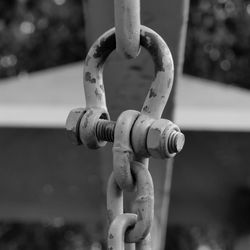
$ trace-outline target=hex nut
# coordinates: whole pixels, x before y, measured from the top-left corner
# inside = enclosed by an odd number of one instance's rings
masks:
[[[159,119],[154,122],[149,129],[147,136],[147,149],[150,155],[155,158],[161,158],[161,159],[174,157],[176,153],[173,153],[169,152],[168,144],[168,140],[170,135],[172,131],[177,130],[175,131],[180,131],[177,125],[166,119]]]
[[[104,109],[100,108],[88,108],[84,114],[80,122],[79,127],[79,136],[82,143],[87,147],[91,149],[97,149],[106,145],[107,141],[100,141],[97,137],[96,130],[99,119],[111,120],[110,119],[108,112]]]
[[[132,147],[135,153],[145,158],[150,156],[150,154],[148,152],[145,141],[146,141],[148,130],[152,124],[155,120],[147,115],[140,114],[138,118],[136,119],[134,124],[132,128],[131,141]]]
[[[71,110],[67,118],[66,123],[66,130],[69,138],[74,145],[81,145],[82,143],[80,139],[79,132],[79,128],[81,120],[85,112],[85,109],[83,108],[76,108],[72,110]]]

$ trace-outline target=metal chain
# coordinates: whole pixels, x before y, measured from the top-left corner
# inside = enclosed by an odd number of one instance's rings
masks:
[[[136,243],[136,246],[147,246],[147,249],[151,249],[150,230],[153,218],[154,208],[154,203],[153,184],[151,176],[147,168],[148,164],[143,164],[132,160],[131,165],[131,170],[134,177],[135,175],[135,181],[136,198],[132,203],[133,207],[132,209],[137,218],[124,233],[123,242],[122,244],[127,243]],[[118,185],[116,181],[113,172],[109,179],[107,191],[107,201],[108,219],[111,229],[113,226],[113,222],[116,221],[119,216],[123,214],[123,192]],[[120,236],[115,236],[114,233],[111,237],[109,233],[108,239],[112,238],[112,242],[120,241]],[[120,227],[118,223],[116,227]]]
[[[133,203],[133,210],[137,216],[137,221],[133,224],[133,229],[127,230],[125,240],[128,243],[136,243],[141,242],[144,238],[148,236],[151,226],[153,218],[154,204],[154,195],[152,178],[148,170],[148,159],[140,159],[140,161],[135,161],[136,156],[134,154],[131,144],[130,136],[132,127],[136,120],[140,114],[139,112],[131,110],[127,110],[120,115],[117,121],[114,135],[113,158],[113,172],[110,177],[108,184],[107,195],[107,206],[109,222],[110,223],[123,213],[123,191],[129,191],[136,192],[136,197]],[[152,243],[147,239],[147,246]],[[114,242],[115,238],[111,241]],[[119,236],[116,240],[119,240]],[[146,245],[145,243],[140,245]]]
[[[95,42],[90,49],[84,63],[84,83],[86,107],[72,110],[67,118],[66,127],[71,139],[78,145],[83,144],[89,148],[94,149],[104,146],[107,141],[114,142],[113,149],[113,171],[110,176],[107,187],[107,207],[109,227],[108,250],[123,250],[126,244],[126,249],[147,250],[152,249],[150,232],[154,214],[154,191],[152,178],[148,168],[149,156],[163,159],[173,157],[182,150],[184,143],[184,136],[177,125],[166,119],[160,119],[166,104],[172,88],[174,71],[173,62],[170,50],[162,38],[155,32],[147,27],[140,25],[140,0],[115,0],[115,23],[116,29],[110,29]],[[114,49],[125,58],[133,58],[138,55],[141,45],[151,54],[155,67],[155,75],[141,111],[128,110],[121,113],[116,122],[110,121],[109,114],[107,110],[103,78],[103,69],[106,59]],[[128,213],[124,211],[123,192],[133,193],[135,197],[131,203],[131,208]]]

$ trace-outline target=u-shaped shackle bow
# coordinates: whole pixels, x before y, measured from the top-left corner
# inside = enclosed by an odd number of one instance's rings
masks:
[[[162,38],[155,32],[149,28],[141,25],[140,43],[151,55],[153,59],[155,67],[155,78],[152,83],[142,109],[141,113],[156,119],[159,119],[167,102],[172,86],[173,82],[174,66],[170,50]],[[103,69],[105,61],[112,51],[115,50],[116,45],[115,40],[115,29],[113,28],[102,35],[93,45],[90,49],[85,61],[84,70],[84,85],[86,101],[86,108],[98,108],[107,110],[103,80]]]
[[[146,49],[152,57],[155,67],[155,75],[143,105],[140,115],[135,122],[131,131],[132,145],[135,152],[145,157],[151,155],[158,158],[162,158],[171,157],[181,150],[184,144],[184,136],[176,125],[169,121],[164,119],[160,119],[170,94],[173,82],[174,70],[173,62],[170,50],[165,42],[156,32],[145,26],[141,26],[140,39],[140,45]],[[109,116],[106,104],[105,91],[103,81],[103,70],[106,59],[116,47],[115,36],[115,29],[112,28],[101,36],[92,46],[89,51],[85,60],[83,78],[86,102],[86,108],[72,110],[68,117],[66,125],[67,129],[77,144],[84,144],[90,148],[98,148],[105,145],[105,141],[113,141],[115,122],[108,122]]]

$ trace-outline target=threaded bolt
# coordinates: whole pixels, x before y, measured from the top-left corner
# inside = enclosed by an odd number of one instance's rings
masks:
[[[101,141],[114,142],[114,134],[116,123],[117,122],[103,119],[99,119],[96,125],[96,133],[97,139]],[[70,131],[74,140],[75,144],[81,144],[81,143],[78,137],[78,127],[79,121],[83,115],[84,111],[83,109],[74,109],[76,110],[72,110],[67,120],[66,126],[69,133]],[[173,130],[167,139],[167,144],[168,150],[170,154],[177,153],[181,151],[183,147],[185,142],[185,138],[184,134],[176,130]]]
[[[184,134],[178,131],[174,130],[169,136],[168,141],[168,149],[171,154],[173,153],[177,153],[181,151],[183,147],[185,142],[185,138]]]
[[[113,142],[114,140],[114,134],[116,122],[102,119],[99,119],[96,126],[96,135],[98,140],[103,141]]]
[[[113,142],[114,140],[114,133],[116,122],[102,119],[99,119],[99,120],[96,127],[96,135],[99,141],[100,140],[104,141]],[[171,154],[174,153],[179,153],[182,149],[184,145],[185,141],[185,137],[184,134],[178,131],[174,130],[169,136],[167,146],[168,144],[168,149]]]
[[[114,133],[116,122],[108,120],[100,119],[99,120],[96,126],[96,135],[99,141],[100,140],[104,141],[113,142],[114,140]],[[182,133],[178,131],[174,130],[170,133],[167,144],[169,153],[171,154],[174,153],[179,153],[182,149],[184,145],[185,141],[185,137],[183,133]]]

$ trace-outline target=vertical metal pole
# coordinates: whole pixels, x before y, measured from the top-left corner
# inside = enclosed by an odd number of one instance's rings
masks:
[[[112,118],[116,119],[121,112],[127,109],[131,109],[140,110],[152,79],[153,72],[152,61],[148,54],[142,50],[138,59],[125,61],[114,52],[106,66],[104,72],[104,78],[108,108]],[[160,34],[169,46],[173,55],[175,66],[175,76],[174,87],[163,116],[164,118],[173,119],[174,101],[174,94],[179,75],[182,71],[182,65],[184,53],[186,29],[188,13],[189,0],[145,0],[141,2],[141,10],[142,24],[147,26],[153,29]],[[154,166],[150,168],[153,177],[155,188],[155,227],[153,234],[158,235],[155,244],[154,249],[164,249],[168,211],[171,180],[173,161],[152,160],[150,164]],[[88,0],[84,0],[83,4],[85,20],[85,28],[87,45],[89,46],[104,32],[108,29],[114,26],[114,1]],[[103,183],[106,185],[108,177],[111,171],[112,159],[111,146],[105,147],[99,153],[103,164],[99,170],[102,171]]]

